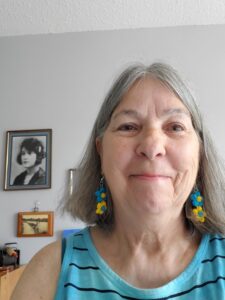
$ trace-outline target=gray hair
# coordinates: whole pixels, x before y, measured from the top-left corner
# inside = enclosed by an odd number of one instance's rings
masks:
[[[110,122],[111,116],[116,108],[130,88],[138,81],[148,77],[158,80],[172,91],[188,109],[192,119],[192,123],[200,142],[200,154],[199,169],[196,181],[196,184],[204,198],[204,208],[207,215],[205,223],[198,222],[193,215],[191,201],[186,200],[185,207],[186,218],[201,232],[214,233],[221,233],[225,234],[225,204],[224,200],[225,178],[225,172],[223,162],[219,156],[211,139],[209,133],[206,129],[194,98],[190,91],[178,74],[171,66],[163,63],[155,63],[149,66],[138,64],[128,67],[118,78],[114,83],[105,98],[97,117],[83,158],[77,168],[78,174],[73,194],[64,204],[64,210],[70,212],[74,218],[78,218],[88,224],[97,224],[102,227],[109,228],[113,225],[113,204],[109,190],[106,183],[108,197],[107,204],[108,208],[107,213],[102,216],[96,216],[96,204],[95,191],[98,189],[101,176],[101,164],[99,155],[96,148],[96,138],[102,138],[106,129]]]

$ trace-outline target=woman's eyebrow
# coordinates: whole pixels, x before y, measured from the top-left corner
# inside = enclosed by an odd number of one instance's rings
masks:
[[[126,109],[126,110],[119,111],[119,112],[114,115],[113,115],[112,119],[114,120],[118,118],[119,116],[124,115],[128,115],[134,117],[138,119],[141,118],[141,114],[138,111],[130,109]]]
[[[171,108],[163,110],[162,115],[163,116],[178,115],[182,115],[186,116],[190,118],[191,117],[189,112],[186,110],[182,108]],[[120,111],[115,114],[112,118],[114,120],[118,118],[119,116],[124,115],[128,115],[136,118],[139,119],[141,118],[141,114],[137,111],[132,109],[126,109],[121,111]]]
[[[163,110],[163,111],[162,115],[184,115],[189,117],[190,118],[191,116],[188,110],[186,110],[182,108],[169,108],[171,109],[167,109]]]

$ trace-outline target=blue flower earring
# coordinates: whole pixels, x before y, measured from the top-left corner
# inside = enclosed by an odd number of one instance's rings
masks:
[[[204,201],[203,197],[200,193],[200,192],[196,187],[192,194],[190,196],[192,204],[192,211],[197,221],[204,223],[205,222],[206,214],[203,208],[203,201]]]
[[[100,185],[98,190],[95,193],[97,205],[96,212],[97,215],[101,215],[106,212],[107,208],[107,204],[106,203],[107,198],[106,189],[104,185],[104,177],[101,177],[100,181]]]

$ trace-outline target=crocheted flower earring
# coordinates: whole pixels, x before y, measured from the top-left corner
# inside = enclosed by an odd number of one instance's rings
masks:
[[[204,223],[205,222],[206,214],[203,208],[203,197],[200,193],[200,191],[196,188],[195,188],[190,197],[191,198],[192,206],[192,211],[197,221]]]
[[[100,182],[99,188],[95,193],[97,205],[96,212],[97,215],[101,215],[106,212],[107,208],[107,206],[106,202],[107,198],[106,189],[104,185],[104,177],[101,177]]]

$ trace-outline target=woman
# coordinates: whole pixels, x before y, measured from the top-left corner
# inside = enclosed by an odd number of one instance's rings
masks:
[[[45,184],[46,176],[45,171],[39,166],[42,162],[42,160],[45,156],[44,147],[41,141],[35,138],[26,138],[21,144],[19,153],[17,157],[17,163],[21,165],[22,165],[25,170],[25,171],[18,175],[15,179],[13,185],[41,185]]]
[[[91,226],[67,238],[62,244],[58,241],[42,249],[32,260],[14,293],[13,299],[119,299],[223,299],[225,295],[225,263],[224,259],[225,239],[219,234],[224,234],[225,229],[224,186],[224,170],[204,126],[192,95],[176,72],[168,65],[157,63],[147,67],[141,65],[133,66],[124,71],[111,88],[102,106],[94,126],[87,150],[79,167],[79,178],[72,197],[65,203],[65,209]]]

